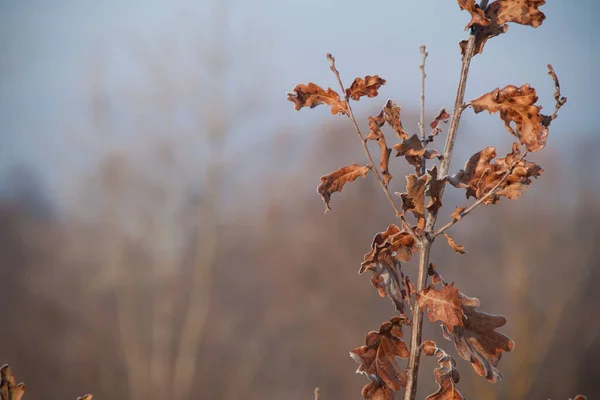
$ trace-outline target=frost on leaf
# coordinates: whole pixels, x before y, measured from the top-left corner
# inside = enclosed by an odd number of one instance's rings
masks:
[[[437,356],[440,367],[434,370],[435,379],[438,384],[438,390],[433,394],[427,397],[425,400],[466,400],[458,391],[455,386],[459,381],[460,376],[456,367],[454,359],[443,350],[437,347],[435,341],[424,341],[422,345],[423,352],[428,356]]]
[[[388,100],[383,110],[385,122],[392,128],[397,137],[401,140],[405,140],[409,137],[407,132],[403,128],[400,116],[401,107],[397,106],[392,100]]]
[[[490,161],[496,157],[495,147],[488,147],[473,155],[466,164],[464,169],[448,179],[453,186],[466,189],[466,198],[473,197],[479,200],[496,188],[495,192],[487,197],[482,203],[487,204],[496,204],[502,196],[512,199],[516,199],[530,186],[532,177],[537,178],[543,171],[540,166],[532,162],[528,162],[520,157],[519,145],[514,142],[512,150],[505,158],[500,158],[493,163]]]
[[[428,317],[431,322],[440,321],[452,333],[455,326],[463,326],[463,311],[461,307],[461,302],[459,298],[459,290],[452,285],[444,285],[440,291],[433,286],[430,286],[417,293],[417,300],[420,308],[423,309],[427,308]]]
[[[406,262],[410,261],[413,253],[417,251],[417,245],[413,238],[407,231],[399,229],[396,225],[393,224],[388,226],[387,230],[378,234],[374,237],[370,252],[364,255],[364,260],[359,271],[360,275],[368,270],[373,272],[371,282],[378,291],[381,297],[388,296],[393,302],[397,310],[403,314],[404,308],[403,300],[410,295],[411,288],[407,284],[407,282],[402,280],[398,274],[400,263],[401,261]]]
[[[303,84],[298,84],[293,90],[293,92],[287,93],[287,99],[295,104],[295,109],[299,110],[304,107],[308,107],[313,108],[321,104],[330,105],[332,114],[348,114],[348,107],[346,102],[341,98],[339,94],[330,88],[325,90],[314,83],[310,82],[307,85]]]
[[[356,372],[365,374],[371,382],[364,387],[362,393],[364,399],[393,399],[393,393],[406,385],[406,372],[398,363],[398,358],[409,358],[409,351],[402,339],[403,335],[402,326],[408,324],[407,319],[395,316],[381,325],[379,331],[372,331],[367,334],[365,341],[366,345],[355,349],[350,352],[350,356],[360,365]]]
[[[367,75],[364,79],[360,78],[356,78],[350,87],[346,89],[346,93],[347,97],[357,101],[363,96],[366,96],[370,98],[377,96],[379,88],[386,83],[385,79],[380,78],[378,75],[373,76]]]
[[[483,10],[479,6],[475,0],[458,0],[459,7],[463,10],[468,11],[471,15],[471,20],[465,28],[465,30],[470,28],[476,24],[482,26],[488,26],[491,22],[486,16]]]
[[[424,147],[418,135],[414,134],[408,139],[404,140],[404,141],[393,146],[397,152],[396,157],[400,156],[404,156],[409,164],[415,166],[416,170],[420,170],[423,162],[422,158],[431,159],[435,157],[438,153],[436,150],[429,150]]]
[[[369,117],[369,134],[367,135],[367,139],[372,140],[376,140],[381,152],[379,168],[382,174],[385,186],[387,187],[393,176],[389,172],[389,158],[391,153],[391,149],[387,147],[387,144],[384,136],[380,129],[386,121],[384,121],[383,110],[378,117]]]
[[[519,88],[510,84],[503,89],[498,88],[491,92],[487,93],[476,99],[471,101],[471,105],[476,113],[487,111],[491,114],[499,112],[501,118],[504,122],[506,128],[510,133],[519,138],[519,141],[526,146],[527,151],[536,152],[542,149],[546,144],[548,129],[544,116],[540,113],[541,107],[533,105],[538,99],[535,89],[531,88],[527,83]],[[516,132],[511,126],[511,122],[514,122],[516,126]]]
[[[470,361],[475,372],[484,377],[491,382],[495,382],[502,378],[498,365],[503,352],[508,352],[512,350],[515,342],[495,329],[506,325],[506,317],[484,313],[475,310],[480,304],[478,299],[469,297],[460,293],[461,308],[464,314],[462,326],[454,326],[453,332],[442,325],[444,337],[453,342],[460,356],[465,360]]]
[[[349,182],[352,182],[359,177],[365,177],[369,170],[369,166],[361,166],[355,163],[351,165],[343,167],[325,176],[320,177],[321,183],[316,190],[321,194],[322,198],[326,205],[326,211],[331,209],[330,208],[329,204],[332,193],[342,191],[344,185]]]
[[[422,229],[424,228],[425,219],[424,218],[424,200],[427,178],[426,176],[417,177],[414,173],[406,177],[407,180],[406,193],[401,193],[400,196],[402,200],[402,210],[412,212],[418,221],[417,226]]]
[[[461,245],[454,242],[454,241],[448,234],[444,233],[444,237],[445,236],[450,247],[456,252],[460,254],[465,254],[466,252],[465,248]]]
[[[476,34],[474,55],[482,52],[484,46],[488,39],[504,33],[508,30],[508,22],[532,26],[534,29],[541,25],[546,16],[537,8],[545,3],[545,0],[497,0],[490,4],[485,11],[485,17],[492,23],[479,23],[472,18],[470,25],[475,25],[479,28]],[[460,41],[461,53],[464,54],[467,46],[467,40]],[[462,7],[461,3],[473,3],[468,0],[457,0],[463,9],[467,9],[466,7]]]
[[[8,365],[5,365],[0,368],[0,400],[21,400],[24,394],[25,390],[25,385],[22,383],[16,384],[16,382],[11,369]]]
[[[426,207],[429,212],[436,212],[442,207],[441,196],[442,191],[446,183],[446,179],[438,179],[438,173],[437,166],[434,166],[432,169],[427,171],[427,184],[425,194],[427,197],[428,195],[430,199],[428,204]]]

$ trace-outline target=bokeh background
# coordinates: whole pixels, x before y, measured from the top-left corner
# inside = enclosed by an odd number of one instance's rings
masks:
[[[384,230],[395,218],[373,180],[359,180],[335,196],[328,215],[315,189],[320,176],[351,162],[366,162],[349,121],[321,107],[296,113],[284,94],[300,82],[337,87],[324,53],[333,52],[346,84],[359,75],[378,74],[388,80],[377,99],[363,99],[354,106],[363,127],[390,97],[403,106],[404,128],[415,133],[419,98],[419,45],[427,44],[427,120],[453,103],[460,67],[458,45],[470,16],[453,1],[374,1],[106,0],[0,1],[0,363],[9,363],[27,387],[26,399],[67,399],[91,392],[97,399],[225,399],[311,399],[314,386],[320,386],[322,399],[358,399],[365,377],[354,373],[357,366],[347,352],[363,344],[364,335],[394,314],[390,301],[379,298],[369,279],[356,273],[374,234]],[[468,295],[481,299],[481,311],[504,314],[509,322],[502,329],[517,345],[500,363],[505,380],[493,385],[478,376],[442,336],[438,325],[429,325],[425,333],[455,356],[461,374],[460,391],[470,399],[566,399],[580,392],[600,399],[600,293],[596,287],[600,274],[600,207],[597,108],[599,58],[597,1],[550,1],[542,7],[548,18],[539,29],[512,25],[507,34],[489,41],[483,54],[473,60],[466,98],[472,99],[499,86],[531,83],[546,111],[553,109],[553,85],[545,66],[552,62],[569,101],[552,125],[547,149],[531,157],[546,170],[520,201],[502,200],[498,205],[480,208],[451,231],[470,253],[460,257],[440,242],[432,258],[439,271]],[[471,154],[488,145],[497,146],[500,156],[510,149],[511,140],[498,117],[464,112],[452,170],[457,171]],[[420,376],[421,398],[434,390],[433,359],[425,359]],[[392,191],[402,191],[407,167],[399,160],[392,160]],[[448,189],[443,223],[456,205],[469,205],[459,190]],[[412,262],[403,269],[414,276]]]

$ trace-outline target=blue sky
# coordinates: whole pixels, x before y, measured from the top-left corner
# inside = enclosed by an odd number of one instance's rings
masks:
[[[419,95],[419,45],[427,44],[427,102],[432,114],[442,106],[452,107],[460,65],[458,42],[467,36],[463,29],[470,17],[452,0],[327,1],[321,0],[285,1],[262,0],[249,2],[230,0],[222,23],[214,24],[221,1],[92,0],[0,0],[0,176],[15,164],[27,165],[40,172],[53,194],[59,193],[66,183],[76,181],[101,153],[103,146],[131,148],[146,140],[143,134],[133,134],[132,109],[142,110],[136,118],[149,119],[142,103],[154,88],[161,88],[147,72],[161,67],[173,88],[175,112],[210,103],[212,95],[187,83],[208,78],[201,48],[226,48],[228,63],[227,102],[252,110],[241,118],[231,117],[233,135],[228,147],[232,155],[282,129],[311,130],[322,119],[331,118],[325,108],[296,114],[284,95],[298,83],[313,81],[324,86],[336,85],[324,55],[332,52],[347,84],[355,77],[378,73],[389,82],[381,91],[382,100],[393,98],[407,110],[416,106]],[[595,19],[600,7],[594,0],[550,0],[542,8],[548,19],[537,29],[511,24],[507,34],[489,41],[484,52],[473,60],[466,98],[474,98],[501,85],[531,83],[547,111],[553,106],[553,85],[546,72],[546,63],[553,64],[569,101],[551,130],[551,147],[574,150],[586,135],[597,134],[596,95],[599,91],[599,29]],[[94,126],[90,109],[91,91],[100,92],[110,115],[109,134]],[[504,131],[496,116],[474,118],[466,112],[468,126],[481,131]],[[356,107],[359,112],[368,112],[379,104],[362,100]],[[201,159],[201,147],[188,146],[186,156]],[[157,117],[156,124],[165,123],[166,132],[179,122]],[[181,112],[181,124],[185,125],[186,114]],[[481,135],[482,145],[489,137]]]

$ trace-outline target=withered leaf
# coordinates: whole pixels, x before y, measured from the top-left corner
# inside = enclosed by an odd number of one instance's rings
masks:
[[[441,290],[435,289],[432,285],[417,294],[417,300],[419,305],[422,309],[427,308],[428,313],[428,317],[431,322],[441,321],[451,333],[455,326],[463,326],[463,311],[461,307],[461,302],[459,298],[459,291],[452,284],[443,286]]]
[[[429,134],[430,141],[434,139],[432,138],[442,131],[440,127],[440,123],[443,122],[447,122],[450,117],[450,115],[446,110],[445,108],[442,108],[438,114],[435,118],[430,124],[430,127],[434,130]]]
[[[400,279],[397,272],[401,261],[409,262],[413,254],[417,249],[417,245],[413,238],[407,231],[400,229],[394,224],[388,226],[387,231],[376,234],[373,240],[371,251],[364,256],[364,260],[359,271],[360,275],[368,270],[372,271],[371,283],[376,288],[381,297],[388,296],[393,302],[397,310],[403,313],[404,309],[405,289],[402,287],[404,283]]]
[[[359,177],[365,177],[369,170],[369,166],[361,166],[355,163],[351,165],[343,167],[325,176],[321,176],[321,184],[317,187],[317,191],[321,194],[322,198],[326,205],[326,211],[331,209],[329,205],[331,194],[342,191],[344,185],[349,182],[352,182]]]
[[[412,212],[418,221],[417,226],[422,229],[424,228],[424,197],[427,179],[426,176],[417,177],[414,173],[406,177],[407,180],[406,193],[401,193],[400,196],[402,200],[402,210]]]
[[[517,199],[528,187],[531,183],[531,177],[537,178],[543,171],[540,166],[532,162],[528,162],[518,157],[520,152],[518,143],[514,143],[511,153],[507,154],[507,158],[501,158],[491,164],[491,160],[497,155],[494,147],[488,147],[474,154],[467,162],[464,169],[448,179],[453,186],[466,189],[466,198],[473,197],[480,199],[485,196],[498,185],[496,191],[484,200],[483,204],[496,204],[502,196],[512,199]]]
[[[486,13],[495,23],[500,25],[510,22],[526,25],[536,28],[542,24],[545,19],[545,15],[537,8],[545,4],[545,0],[496,0],[487,7]]]
[[[471,14],[471,19],[465,28],[465,30],[470,28],[476,24],[482,26],[488,26],[491,22],[485,15],[484,11],[478,5],[475,0],[457,0],[460,8],[467,11]]]
[[[463,206],[459,207],[456,207],[455,211],[451,214],[452,219],[457,221],[461,219],[461,214],[465,209],[465,207],[461,207]]]
[[[405,140],[408,138],[408,134],[403,128],[400,115],[401,107],[396,105],[392,100],[388,100],[383,110],[385,122],[392,128],[397,137],[401,140]]]
[[[424,147],[418,135],[414,134],[408,139],[393,146],[397,152],[396,157],[404,155],[409,164],[415,166],[417,171],[420,170],[423,162],[422,158],[431,159],[435,157],[438,153],[436,150],[429,150]]]
[[[429,212],[436,212],[442,207],[441,196],[442,191],[446,183],[446,179],[438,179],[438,173],[437,166],[434,166],[432,169],[427,171],[427,184],[425,194],[427,197],[428,195],[430,199],[428,204],[426,207]]]
[[[496,331],[496,329],[506,324],[506,318],[502,316],[483,313],[476,310],[480,303],[478,299],[469,297],[460,293],[461,306],[464,313],[463,326],[455,326],[453,333],[442,324],[442,328],[445,338],[453,342],[460,356],[464,359],[471,362],[473,368],[480,376],[484,376],[491,382],[495,382],[503,377],[497,367],[503,352],[510,352],[514,347],[514,342],[506,336]]]
[[[389,160],[391,149],[387,147],[387,144],[384,136],[380,129],[384,123],[383,110],[378,117],[369,117],[369,134],[367,135],[367,139],[372,140],[376,140],[381,151],[380,162],[379,166],[383,177],[384,185],[387,187],[393,176],[389,172]]]
[[[11,369],[8,365],[5,365],[0,368],[0,400],[21,400],[25,392],[25,385],[22,383],[16,384],[16,382]]]
[[[512,85],[507,85],[503,90],[498,88],[491,92],[487,93],[476,99],[470,102],[476,114],[485,110],[492,114],[500,111],[500,117],[504,121],[506,129],[512,134],[518,137],[521,143],[526,146],[527,151],[535,152],[540,150],[545,146],[548,133],[548,128],[543,122],[543,117],[539,112],[541,107],[533,105],[538,99],[535,89],[531,88],[527,83],[519,88]],[[516,132],[511,126],[511,122],[516,123]]]
[[[465,248],[461,245],[454,242],[454,241],[448,234],[444,233],[444,237],[445,236],[450,247],[456,252],[460,254],[465,254],[466,252]]]
[[[378,75],[373,76],[367,75],[364,79],[360,77],[355,79],[350,87],[346,89],[346,93],[347,97],[357,101],[363,96],[366,96],[370,98],[377,96],[379,88],[386,83],[385,79],[380,78]]]
[[[287,99],[295,104],[295,109],[299,110],[304,107],[308,107],[313,108],[321,104],[330,105],[332,114],[348,114],[348,107],[346,102],[341,98],[339,94],[330,88],[325,90],[314,83],[310,82],[307,85],[303,84],[296,85],[292,92],[287,93]]]
[[[406,385],[406,372],[398,363],[397,358],[409,358],[409,351],[403,340],[402,326],[408,324],[406,318],[402,318],[395,316],[381,325],[378,332],[373,331],[368,333],[365,340],[366,345],[355,349],[350,352],[350,356],[360,365],[356,372],[365,374],[369,380],[379,385],[368,385],[363,388],[363,397],[375,399],[386,397],[373,397],[376,392],[381,390],[380,395],[386,392],[382,391],[382,387],[395,392]],[[365,389],[371,397],[365,397]]]
[[[369,116],[368,120],[369,122],[369,134],[367,135],[367,139],[372,140],[378,140],[384,136],[380,129],[385,122],[384,115],[383,117],[383,110],[378,116],[374,117]]]
[[[458,391],[455,386],[460,380],[460,376],[456,367],[454,359],[444,351],[436,346],[435,341],[426,341],[422,343],[422,348],[424,353],[429,356],[437,356],[440,367],[434,370],[434,374],[438,385],[438,390],[433,394],[427,397],[426,400],[466,400]]]
[[[364,386],[361,393],[362,397],[366,400],[395,400],[394,392],[386,386],[381,384],[378,382],[371,382]]]
[[[428,275],[432,277],[432,281],[433,285],[437,285],[441,283],[444,283],[444,281],[440,274],[435,270],[435,265],[431,262],[428,269]]]
[[[486,26],[481,26],[476,34],[474,55],[482,52],[487,40],[506,32],[508,28],[507,22],[517,23],[531,26],[535,28],[542,24],[546,16],[537,8],[545,3],[545,0],[497,0],[489,5],[485,11],[485,17],[492,21]],[[464,54],[467,46],[467,40],[460,41],[461,53]]]

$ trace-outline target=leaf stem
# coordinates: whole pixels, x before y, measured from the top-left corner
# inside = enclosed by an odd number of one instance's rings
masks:
[[[463,105],[470,63],[474,53],[476,35],[479,29],[472,27],[462,61],[461,70],[453,112],[438,175],[439,180],[448,175],[452,153],[456,139],[461,115],[464,109]],[[404,400],[412,400],[416,399],[421,347],[420,348],[423,326],[423,312],[415,299],[413,308],[410,350],[407,372],[407,383],[404,395]],[[432,235],[437,217],[437,211],[429,212],[426,218],[425,233],[419,258],[418,277],[416,291],[421,291],[427,284],[429,260],[429,255],[433,239]],[[482,0],[479,7],[485,11],[487,7],[488,0]],[[440,201],[443,196],[444,188],[442,188],[439,195]]]
[[[349,98],[346,92],[339,73],[335,65],[335,58],[329,53],[327,53],[327,58],[330,62],[330,68],[334,73],[337,79],[343,94],[345,102],[348,108],[348,115],[352,122],[355,128],[355,130],[362,144],[364,150],[369,162],[370,166],[374,173],[386,197],[391,205],[397,216],[401,221],[404,229],[406,229],[419,246],[421,246],[423,241],[416,233],[404,218],[403,213],[398,207],[390,194],[388,189],[375,164],[367,145],[367,140],[361,132],[354,115],[350,103]]]

